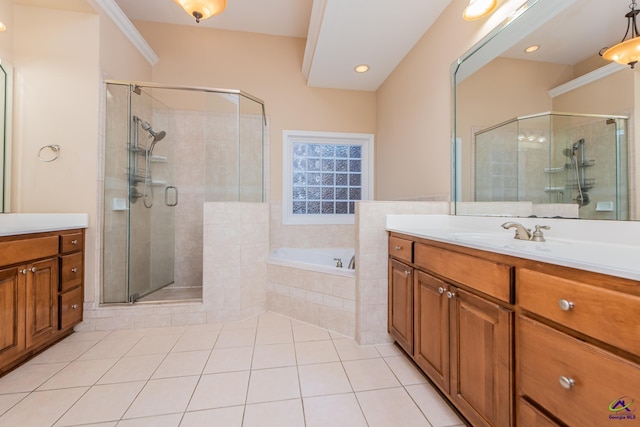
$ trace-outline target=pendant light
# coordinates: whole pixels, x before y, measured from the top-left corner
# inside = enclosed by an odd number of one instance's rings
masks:
[[[484,17],[492,13],[495,9],[497,5],[497,0],[470,0],[468,5],[465,9],[463,13],[463,19],[470,21],[479,19]]]
[[[599,53],[604,59],[616,62],[623,65],[628,65],[633,69],[635,65],[640,59],[640,34],[637,27],[636,18],[640,11],[640,9],[636,9],[636,1],[632,0],[629,8],[632,10],[626,14],[627,22],[627,29],[621,42],[610,48],[603,48]],[[629,40],[626,36],[630,36]]]
[[[199,23],[201,19],[205,19],[223,12],[226,6],[226,0],[173,0],[178,4],[190,15],[194,17],[197,23]]]

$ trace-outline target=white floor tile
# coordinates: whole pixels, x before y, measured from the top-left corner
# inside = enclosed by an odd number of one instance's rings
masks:
[[[326,341],[296,342],[295,346],[297,362],[299,365],[320,363],[335,362],[340,360],[332,341]]]
[[[285,316],[272,312],[266,312],[259,315],[258,326],[260,328],[286,328],[291,329],[291,319]]]
[[[443,399],[433,387],[427,384],[406,386],[406,389],[432,425],[433,427],[456,426],[465,424],[462,421]]]
[[[256,403],[290,399],[296,398],[300,398],[300,387],[298,379],[298,375],[296,367],[287,367],[283,368],[277,368],[252,371],[251,374],[247,399],[247,403]]]
[[[235,330],[246,329],[251,329],[256,330],[258,324],[259,316],[255,316],[241,321],[235,322],[230,322],[224,323],[223,331]]]
[[[341,360],[345,361],[348,360],[357,360],[375,358],[381,357],[375,346],[360,346],[354,340],[348,339],[338,339],[333,341]]]
[[[360,404],[366,419],[370,427],[395,427],[399,426],[408,427],[424,427],[429,425],[427,420],[403,387],[386,389],[366,391],[355,393]]]
[[[324,329],[309,325],[296,322],[292,322],[292,327],[294,339],[295,342],[316,341],[323,340],[327,340],[331,339],[328,331]]]
[[[42,385],[38,390],[46,390],[85,386],[89,386],[93,385],[116,363],[118,359],[102,359],[100,360],[80,360],[72,362]]]
[[[118,423],[116,427],[178,427],[183,414],[178,412],[177,414],[173,414],[149,417],[140,418],[123,420]]]
[[[204,350],[211,350],[215,343],[219,334],[219,329],[215,329],[213,330],[189,330],[182,335],[172,349],[171,352],[180,352]]]
[[[180,337],[180,334],[169,334],[165,335],[153,334],[142,338],[127,352],[126,356],[132,356],[154,354],[166,353],[170,351]]]
[[[342,362],[352,386],[355,391],[371,390],[385,388],[396,387],[401,386],[390,369],[386,364],[382,358],[377,359],[371,359]]]
[[[325,396],[303,398],[306,427],[367,427],[367,423],[361,410],[354,393],[347,394],[331,395]]]
[[[0,417],[0,427],[16,427],[20,426],[39,427],[49,427],[53,425],[59,417],[65,413],[87,390],[87,387],[75,388],[65,389],[63,393],[57,390],[34,392],[30,394]]]
[[[107,339],[99,342],[80,357],[79,360],[92,360],[97,359],[118,358],[123,356],[134,347],[141,338],[142,337],[136,337],[126,336],[120,339],[113,339],[111,334]]]
[[[201,374],[211,351],[204,350],[206,351],[182,352],[168,354],[164,360],[152,376],[153,379],[197,375]]]
[[[147,355],[121,358],[97,383],[102,384],[137,381],[141,381],[150,379],[152,375],[165,358],[165,354],[156,354],[152,355]]]
[[[16,393],[14,394],[8,394],[4,395],[0,394],[0,415],[6,412],[21,400],[29,394],[27,393]]]
[[[246,406],[243,427],[299,427],[304,426],[304,419],[302,405],[300,398],[294,400],[290,400],[248,405]]]
[[[257,331],[256,341],[256,345],[282,344],[289,343],[293,343],[293,336],[291,326],[284,327],[259,327]]]
[[[335,361],[334,363],[318,364],[299,366],[299,376],[302,396],[305,397],[353,392],[351,386],[341,363]]]
[[[64,339],[63,342],[68,343],[68,342],[85,341],[92,341],[96,342],[105,339],[113,331],[78,331],[80,332],[75,332],[69,336]]]
[[[226,348],[248,346],[253,346],[255,342],[256,328],[251,328],[249,329],[230,329],[232,330],[223,329],[219,336],[214,348]]]
[[[251,366],[254,348],[252,347],[234,347],[232,348],[226,348],[218,349],[214,348],[204,369],[204,374],[238,371],[250,370]]]
[[[398,356],[403,355],[403,352],[394,344],[380,344],[382,345],[377,345],[375,346],[378,351],[382,357],[387,357]]]
[[[244,413],[244,406],[233,406],[235,407],[230,407],[185,413],[180,427],[241,427]]]
[[[78,358],[96,344],[98,340],[92,340],[90,341],[61,342],[51,347],[28,362],[28,364],[56,363],[65,362],[70,362]]]
[[[425,377],[409,360],[405,355],[390,357],[384,359],[398,379],[403,385],[409,385],[426,383],[427,382]]]
[[[259,346],[255,345],[252,365],[252,369],[262,369],[279,367],[292,366],[296,366],[296,354],[293,343],[288,344],[276,344]]]
[[[184,412],[195,388],[199,377],[194,376],[192,377],[187,377],[151,380],[148,382],[129,408],[124,417],[127,418],[135,418]]]
[[[247,395],[250,371],[243,371],[237,372],[214,374],[202,376],[197,386],[189,404],[188,410],[192,411],[241,405],[245,404]]]
[[[119,420],[145,384],[144,382],[133,382],[129,383],[125,383],[97,386],[93,387],[86,392],[64,415],[55,426],[71,426],[79,424],[84,424],[113,421]]]
[[[0,394],[5,394],[23,392],[30,392],[35,390],[49,379],[69,364],[66,361],[61,363],[41,364],[26,364],[19,367],[13,371],[0,378]]]

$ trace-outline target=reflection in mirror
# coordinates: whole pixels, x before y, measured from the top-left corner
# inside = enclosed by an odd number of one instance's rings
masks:
[[[12,78],[12,67],[8,62],[0,60],[0,212],[9,212],[10,164],[11,158],[10,154],[11,140],[11,132]]]
[[[460,59],[453,71],[454,93],[454,197],[456,214],[502,215],[625,220],[638,218],[635,172],[637,168],[634,138],[635,72],[631,68],[603,60],[597,53],[604,47],[617,43],[624,34],[628,4],[623,1],[567,0],[559,3],[553,0],[529,0],[512,16]],[[525,54],[525,48],[538,44],[539,50]]]

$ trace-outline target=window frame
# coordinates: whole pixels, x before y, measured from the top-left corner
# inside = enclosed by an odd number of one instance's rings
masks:
[[[284,225],[295,225],[306,224],[310,225],[349,224],[355,224],[355,214],[314,214],[294,215],[292,211],[293,205],[292,195],[293,191],[293,142],[310,144],[361,145],[362,149],[361,164],[361,201],[373,200],[374,190],[374,134],[361,133],[325,132],[283,130],[283,171],[282,220]]]

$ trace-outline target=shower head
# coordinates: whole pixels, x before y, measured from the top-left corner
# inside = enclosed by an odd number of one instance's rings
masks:
[[[144,120],[140,120],[141,127],[150,134],[153,139],[152,144],[154,144],[159,141],[163,139],[166,135],[165,131],[156,132],[152,129],[150,124]]]

